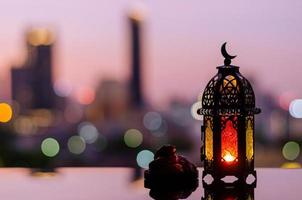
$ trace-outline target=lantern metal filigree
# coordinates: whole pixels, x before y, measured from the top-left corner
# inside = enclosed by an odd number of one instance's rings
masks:
[[[201,157],[204,162],[204,167],[203,178],[209,173],[216,180],[220,180],[225,176],[235,176],[241,180],[245,180],[250,173],[256,178],[256,173],[254,169],[254,115],[260,113],[260,109],[255,107],[255,97],[252,86],[246,78],[242,76],[239,71],[239,67],[231,65],[231,60],[236,56],[231,56],[226,52],[225,47],[226,43],[224,43],[221,49],[222,53],[225,58],[224,65],[217,67],[218,73],[210,80],[205,89],[202,98],[202,108],[198,110],[198,114],[203,115],[202,138],[203,143]]]

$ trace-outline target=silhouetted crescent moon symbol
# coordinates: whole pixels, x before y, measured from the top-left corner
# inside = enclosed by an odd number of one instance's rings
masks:
[[[236,55],[234,56],[229,55],[226,50],[226,46],[227,42],[226,42],[222,45],[221,50],[221,52],[223,56],[227,59],[232,59],[236,57]]]

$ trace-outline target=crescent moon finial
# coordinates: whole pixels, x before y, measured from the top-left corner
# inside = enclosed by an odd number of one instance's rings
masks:
[[[236,56],[237,55],[233,56],[229,55],[226,50],[226,46],[227,42],[226,42],[222,45],[221,50],[221,52],[224,58],[225,58],[224,63],[225,66],[229,66],[231,63],[231,59],[234,59]]]

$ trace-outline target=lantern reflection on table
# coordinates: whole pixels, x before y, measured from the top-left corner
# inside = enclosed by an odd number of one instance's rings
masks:
[[[243,184],[231,186],[224,184],[213,185],[207,186],[204,189],[204,197],[200,198],[203,200],[254,200],[254,194],[255,186],[246,184],[247,183],[243,183]]]
[[[216,180],[220,180],[225,176],[234,176],[241,180],[245,180],[250,173],[256,178],[256,173],[254,169],[254,114],[260,113],[260,109],[255,107],[255,98],[253,90],[248,80],[241,75],[239,71],[239,67],[231,65],[231,60],[236,56],[231,56],[225,51],[225,42],[221,49],[223,56],[225,57],[224,66],[217,67],[218,71],[217,75],[212,78],[206,87],[202,97],[202,108],[198,109],[198,114],[204,115],[202,130],[203,143],[201,157],[204,162],[204,166],[203,179],[208,173]]]

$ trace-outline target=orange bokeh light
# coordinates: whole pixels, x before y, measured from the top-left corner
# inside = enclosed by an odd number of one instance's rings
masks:
[[[8,104],[6,103],[0,103],[0,122],[5,123],[10,121],[12,117],[13,113],[12,111],[12,107]]]
[[[94,101],[95,97],[95,91],[91,88],[87,87],[83,87],[79,89],[77,93],[77,98],[78,102],[84,105],[88,105],[92,103]]]

